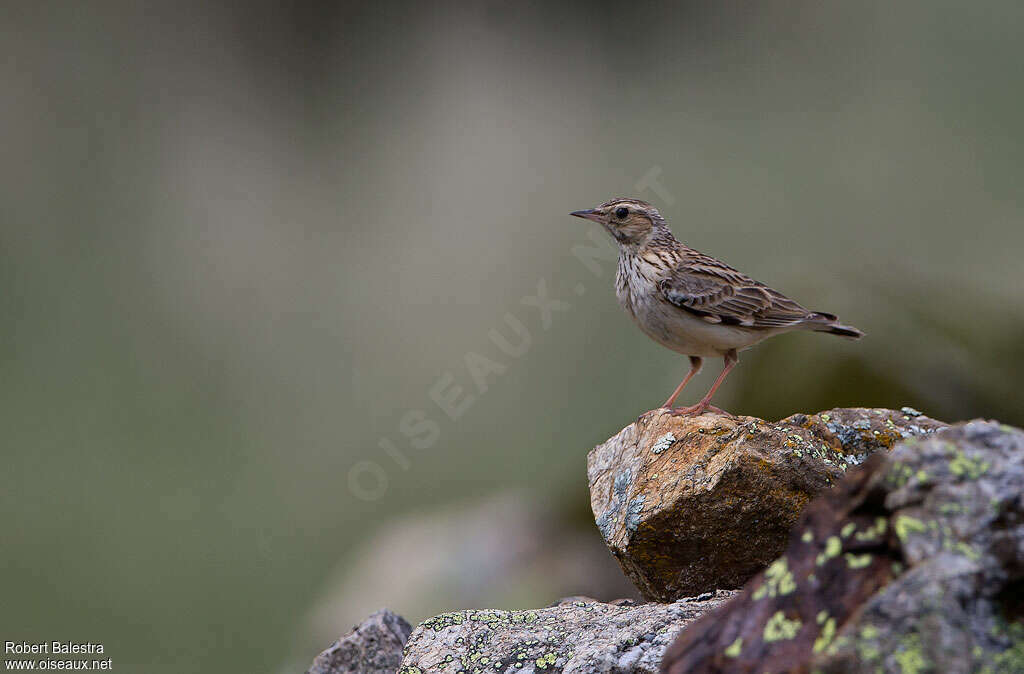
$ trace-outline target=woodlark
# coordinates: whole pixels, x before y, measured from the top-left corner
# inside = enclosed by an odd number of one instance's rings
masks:
[[[835,315],[807,310],[796,302],[716,259],[692,249],[677,240],[656,208],[644,201],[622,198],[609,201],[595,208],[574,212],[570,215],[595,221],[603,226],[619,245],[616,291],[618,301],[648,336],[664,346],[690,358],[691,370],[662,406],[670,408],[691,378],[699,372],[704,357],[724,357],[724,368],[705,396],[696,405],[675,409],[675,413],[699,415],[708,410],[725,413],[710,404],[711,399],[738,359],[737,353],[771,336],[794,330],[811,330],[857,339],[864,335],[858,329],[840,324]]]

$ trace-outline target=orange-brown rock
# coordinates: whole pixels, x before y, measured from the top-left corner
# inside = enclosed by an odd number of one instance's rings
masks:
[[[648,413],[588,454],[588,475],[593,513],[604,539],[627,575],[649,600],[668,601],[713,590],[739,587],[783,552],[790,531],[809,500],[840,479],[848,468],[863,462],[871,452],[889,449],[901,439],[927,434],[946,426],[909,408],[900,410],[854,408],[832,410],[812,415],[798,414],[774,423],[751,417],[731,417],[708,414],[697,417],[674,416],[665,409]]]

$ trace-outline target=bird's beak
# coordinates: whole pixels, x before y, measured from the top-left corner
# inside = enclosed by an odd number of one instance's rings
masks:
[[[599,221],[601,216],[593,209],[586,209],[588,210],[583,210],[572,212],[571,211],[570,215],[586,219],[592,220],[596,222]]]

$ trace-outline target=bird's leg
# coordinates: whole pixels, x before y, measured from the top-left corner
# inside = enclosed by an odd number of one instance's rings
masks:
[[[662,406],[664,408],[671,408],[674,402],[678,396],[683,390],[691,379],[701,370],[702,364],[702,358],[697,356],[690,356],[691,369],[682,381]]]
[[[724,357],[724,368],[715,381],[706,395],[696,404],[690,407],[678,408],[672,411],[675,414],[699,416],[709,409],[720,414],[728,414],[716,407],[710,405],[710,401],[725,378],[738,361],[738,355],[735,349],[727,351]]]

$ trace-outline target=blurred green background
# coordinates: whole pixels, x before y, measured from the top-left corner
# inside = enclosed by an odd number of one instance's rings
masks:
[[[627,593],[589,518],[585,452],[667,397],[688,364],[644,337],[615,304],[609,261],[596,274],[570,252],[601,232],[566,213],[623,195],[657,204],[680,239],[868,332],[860,344],[805,333],[779,338],[746,353],[715,402],[734,411],[771,418],[845,405],[912,407],[947,421],[983,416],[1024,424],[1018,386],[1024,370],[1024,126],[1024,6],[1017,2],[556,3],[488,1],[430,3],[5,3],[0,30],[2,158],[0,162],[0,413],[3,463],[0,637],[103,642],[116,671],[301,671],[317,651],[372,609],[386,605],[412,620],[459,606],[527,607],[583,592],[608,600]],[[531,336],[517,357],[497,349],[492,329],[515,343],[517,325]],[[562,303],[546,324],[531,299],[539,287]],[[453,421],[432,398],[461,391],[462,414]],[[702,393],[720,367],[712,362],[683,400]]]

